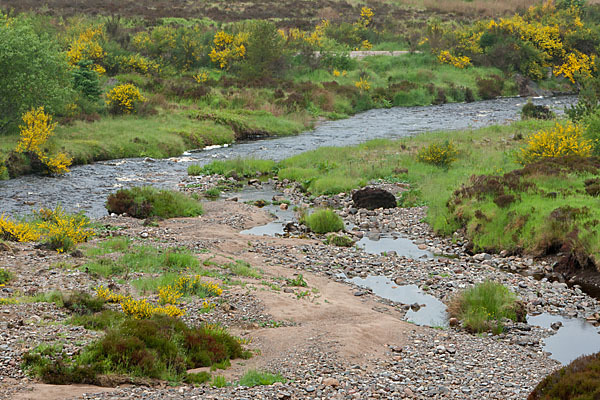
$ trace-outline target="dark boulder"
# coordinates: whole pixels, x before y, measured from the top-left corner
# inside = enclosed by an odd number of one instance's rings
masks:
[[[371,210],[378,208],[394,208],[397,206],[396,197],[391,193],[383,189],[367,187],[353,193],[352,198],[355,208],[365,208]]]

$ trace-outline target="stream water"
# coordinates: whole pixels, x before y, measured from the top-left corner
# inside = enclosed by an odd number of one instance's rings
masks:
[[[186,152],[183,156],[160,160],[151,160],[140,158],[121,159],[73,167],[70,173],[60,177],[26,176],[7,181],[0,181],[0,213],[26,214],[34,207],[52,207],[59,203],[68,210],[75,211],[84,210],[91,218],[105,215],[104,203],[108,194],[120,188],[148,184],[163,187],[175,187],[186,174],[189,163],[205,164],[217,159],[240,158],[249,157],[278,160],[323,146],[340,146],[353,145],[377,138],[395,138],[436,130],[457,130],[505,123],[519,119],[519,112],[526,99],[520,98],[506,98],[501,99],[463,104],[448,104],[436,106],[379,109],[365,112],[344,120],[325,122],[313,130],[295,136],[235,144],[224,148]],[[534,99],[534,104],[547,105],[558,113],[577,100],[574,95],[543,99]]]

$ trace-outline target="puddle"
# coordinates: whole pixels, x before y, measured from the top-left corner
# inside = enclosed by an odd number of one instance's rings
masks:
[[[370,254],[381,255],[379,254],[394,252],[399,256],[403,256],[409,258],[431,258],[434,256],[431,252],[419,249],[410,239],[396,236],[383,235],[377,239],[370,238],[366,236],[356,243],[366,252]]]
[[[600,335],[598,329],[583,319],[577,318],[568,318],[545,313],[535,316],[527,316],[528,324],[550,329],[553,323],[560,322],[562,325],[555,334],[543,340],[543,349],[551,354],[551,358],[556,360],[565,365],[577,358],[583,355],[592,354],[600,351]]]
[[[287,223],[294,220],[294,213],[291,209],[285,210],[281,210],[278,205],[268,205],[262,208],[274,215],[277,219],[265,225],[255,227],[240,232],[241,234],[245,234],[261,236],[273,236],[285,234],[284,228]],[[239,202],[252,202],[260,200],[271,201],[274,196],[282,196],[283,194],[272,189],[263,187],[259,189],[255,188],[246,188],[231,197],[237,197]]]
[[[371,289],[373,293],[383,298],[396,302],[407,304],[412,304],[417,303],[423,306],[419,310],[415,311],[411,309],[407,311],[405,319],[418,325],[434,327],[446,327],[448,324],[447,320],[446,307],[443,303],[434,297],[425,293],[417,285],[398,285],[385,276],[369,276],[365,279],[358,277],[346,280],[362,287]]]

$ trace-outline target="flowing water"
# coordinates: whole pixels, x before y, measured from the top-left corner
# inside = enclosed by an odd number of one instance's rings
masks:
[[[163,187],[175,188],[184,176],[190,163],[205,164],[215,160],[249,157],[280,160],[302,152],[324,146],[342,146],[353,145],[377,138],[395,138],[436,130],[457,130],[506,123],[519,119],[519,111],[526,100],[522,98],[507,98],[464,104],[448,104],[437,106],[396,108],[371,110],[344,120],[326,122],[311,131],[295,136],[235,144],[231,146],[201,151],[188,152],[180,157],[161,160],[151,160],[140,158],[116,160],[73,167],[70,173],[60,177],[27,176],[7,181],[0,181],[0,213],[23,214],[30,212],[33,207],[52,207],[59,203],[68,210],[77,211],[84,210],[91,218],[105,215],[104,203],[107,196],[119,188],[148,184]],[[576,101],[574,95],[543,99],[534,99],[535,104],[548,105],[557,113]]]

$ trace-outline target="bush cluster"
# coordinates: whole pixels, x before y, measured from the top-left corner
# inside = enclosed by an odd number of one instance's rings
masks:
[[[126,318],[115,327],[107,329],[106,335],[87,346],[79,354],[69,356],[58,346],[42,345],[26,353],[23,358],[23,366],[32,375],[47,383],[58,384],[81,383],[98,384],[101,375],[114,374],[138,377],[146,377],[177,382],[195,377],[187,378],[186,369],[206,367],[240,357],[247,358],[251,355],[243,350],[238,339],[230,335],[225,329],[212,325],[204,325],[197,327],[189,327],[176,318],[160,315],[156,315],[148,319],[142,320]]]
[[[150,217],[168,218],[181,217],[191,217],[201,215],[203,212],[202,205],[197,201],[179,192],[158,189],[150,186],[136,187],[129,189],[122,189],[108,196],[106,206],[109,213],[126,214],[133,217],[142,219]]]
[[[544,158],[553,158],[567,156],[575,156],[586,157],[592,154],[592,142],[584,138],[582,128],[571,123],[561,124],[557,123],[553,129],[540,131],[527,138],[527,144],[517,155],[517,161],[523,165],[526,165]]]

